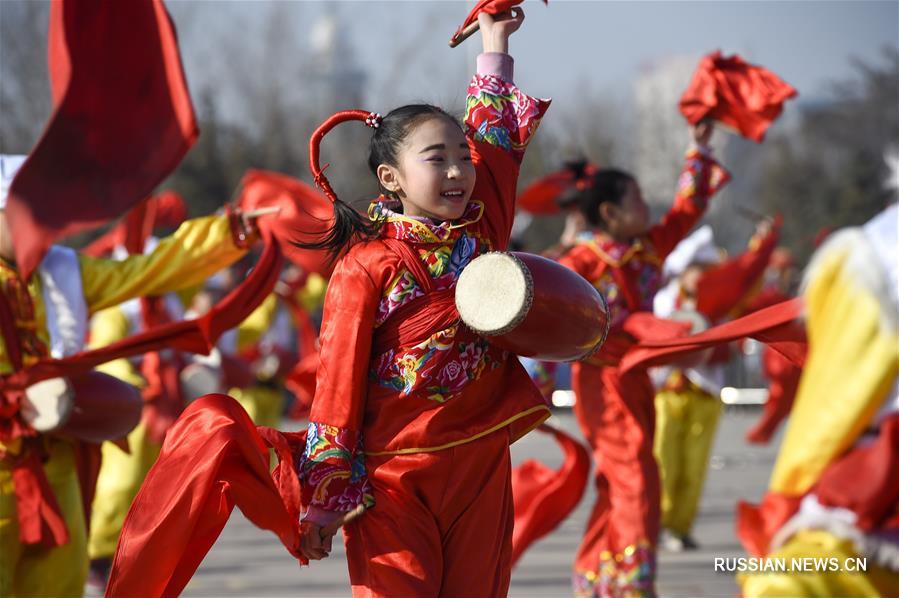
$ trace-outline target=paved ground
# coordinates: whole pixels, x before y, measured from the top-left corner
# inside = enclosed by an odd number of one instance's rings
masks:
[[[698,551],[676,554],[664,553],[660,555],[659,591],[662,596],[735,596],[738,591],[731,575],[714,572],[713,558],[743,555],[734,534],[734,507],[738,498],[758,499],[766,485],[773,463],[778,440],[770,447],[751,447],[743,441],[744,432],[758,415],[758,411],[730,411],[724,413],[718,433],[707,484],[694,534],[702,547]],[[285,596],[332,597],[349,595],[348,577],[341,542],[335,541],[335,549],[330,558],[301,570],[272,534],[256,529],[236,511],[220,539],[186,589],[185,596]],[[531,547],[513,573],[510,595],[514,597],[570,597],[569,569],[594,496],[591,489],[571,517],[551,534]],[[515,462],[538,455],[549,465],[556,466],[561,460],[561,454],[552,441],[541,434],[531,434],[512,447]],[[576,434],[576,425],[569,411],[556,414],[556,424]]]

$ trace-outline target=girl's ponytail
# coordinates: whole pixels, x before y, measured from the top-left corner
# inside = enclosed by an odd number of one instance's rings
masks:
[[[314,242],[295,242],[296,246],[307,249],[324,249],[335,259],[347,245],[356,240],[374,238],[377,234],[379,226],[365,215],[361,214],[351,206],[339,199],[324,174],[327,164],[323,168],[319,163],[321,142],[325,135],[339,124],[349,121],[360,121],[377,130],[382,119],[379,114],[358,110],[348,110],[335,113],[320,125],[311,136],[309,148],[310,169],[315,183],[331,201],[334,207],[334,223],[322,239]]]

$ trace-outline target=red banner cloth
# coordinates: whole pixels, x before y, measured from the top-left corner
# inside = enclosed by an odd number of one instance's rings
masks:
[[[232,397],[210,393],[191,403],[167,435],[159,457],[147,476],[126,517],[112,566],[106,596],[178,596],[187,584],[224,527],[235,505],[258,527],[274,532],[285,546],[302,564],[307,564],[299,552],[300,493],[294,458],[301,454],[305,443],[305,433],[283,433],[267,428],[256,428],[243,408]],[[269,474],[269,447],[275,448],[280,464]]]
[[[261,208],[276,207],[281,208],[279,213],[258,217],[257,223],[261,231],[270,231],[280,243],[287,259],[298,265],[306,272],[316,272],[326,277],[330,275],[333,265],[328,258],[327,251],[302,249],[295,246],[295,242],[314,242],[322,239],[334,222],[333,207],[327,197],[310,186],[294,178],[278,173],[259,170],[249,170],[240,182],[241,194],[238,200],[238,207],[245,212]]]
[[[777,244],[779,236],[779,224],[777,224],[769,234],[762,238],[758,246],[741,254],[709,267],[701,274],[696,286],[696,309],[712,322],[720,321],[739,306],[752,292],[763,275]]]
[[[797,298],[780,303],[728,322],[694,335],[660,340],[647,340],[630,349],[621,360],[620,368],[623,373],[635,369],[667,364],[687,354],[747,337],[753,338],[768,345],[798,365],[803,366],[807,350],[807,339],[804,327],[796,321],[801,316],[803,307],[801,298]]]
[[[180,60],[175,30],[161,0],[94,2],[83,0],[60,0],[50,5],[49,66],[55,109],[42,136],[13,181],[9,191],[7,214],[13,235],[18,266],[23,278],[27,280],[53,241],[99,225],[122,214],[146,196],[177,166],[199,134]]]
[[[534,459],[526,460],[512,471],[512,487],[514,506],[514,528],[512,542],[512,566],[516,563],[529,546],[555,529],[575,508],[583,496],[590,469],[590,457],[586,448],[567,433],[553,426],[542,424],[536,430],[552,435],[564,452],[564,462],[558,470],[554,470]]]
[[[757,142],[761,142],[767,129],[780,114],[785,100],[797,96],[797,91],[773,73],[761,67],[747,63],[738,55],[726,57],[717,51],[703,57],[680,101],[680,110],[690,124],[696,124],[704,119],[710,118],[734,129],[742,135]]]

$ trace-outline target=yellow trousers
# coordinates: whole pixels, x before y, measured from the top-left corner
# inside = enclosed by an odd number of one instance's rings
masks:
[[[858,554],[850,541],[838,538],[830,533],[819,530],[806,530],[796,534],[783,546],[767,557],[785,559],[788,567],[794,558],[836,558],[839,570],[824,572],[763,572],[737,575],[744,598],[796,598],[833,596],[846,597],[878,597],[891,598],[899,595],[899,574],[876,566],[871,558],[867,558],[867,572],[850,571],[846,566],[847,560],[854,565]]]
[[[53,439],[48,441],[49,458],[44,467],[48,480],[58,502],[69,532],[70,538],[66,545],[49,549],[33,546],[25,546],[20,541],[15,497],[11,471],[0,464],[0,597],[14,596],[59,597],[79,596],[83,594],[88,567],[85,524],[79,485],[72,444],[61,440]]]
[[[680,391],[664,390],[656,394],[655,403],[657,416],[654,443],[654,452],[658,463],[661,482],[661,502],[662,526],[680,535],[687,535],[691,530],[697,511],[707,470],[716,428],[722,407],[717,398],[689,384],[687,389]]]
[[[257,425],[266,426],[275,428],[279,425],[284,405],[284,394],[280,389],[259,385],[243,388],[234,388],[229,391],[230,395],[238,401],[247,412],[253,422]]]
[[[128,436],[130,455],[126,453],[116,446],[108,442],[102,444],[102,463],[97,482],[92,509],[88,552],[90,559],[111,558],[114,554],[125,516],[143,481],[159,454],[161,445],[149,440],[145,426],[142,421]]]

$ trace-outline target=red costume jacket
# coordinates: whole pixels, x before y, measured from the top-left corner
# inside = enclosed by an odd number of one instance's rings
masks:
[[[594,285],[606,298],[611,314],[611,332],[602,350],[585,361],[594,365],[614,365],[640,334],[625,322],[632,312],[653,312],[653,299],[661,284],[661,266],[665,258],[688,233],[704,214],[709,200],[730,178],[729,173],[707,152],[694,148],[687,152],[684,167],[678,181],[677,193],[672,207],[659,223],[649,229],[645,235],[630,242],[619,242],[599,231],[588,238],[584,238],[558,261],[580,274]]]
[[[396,213],[397,206],[382,198],[369,208],[373,218],[385,220],[378,239],[354,245],[335,267],[325,301],[321,339],[321,357],[305,452],[300,464],[305,506],[344,511],[373,501],[363,456],[435,451],[471,441],[508,425],[513,441],[548,417],[547,405],[514,355],[499,349],[461,325],[453,298],[457,277],[470,260],[485,251],[506,249],[510,237],[519,166],[525,150],[550,102],[523,95],[514,85],[494,75],[476,75],[469,88],[465,124],[477,177],[472,199],[460,220],[437,223]]]

